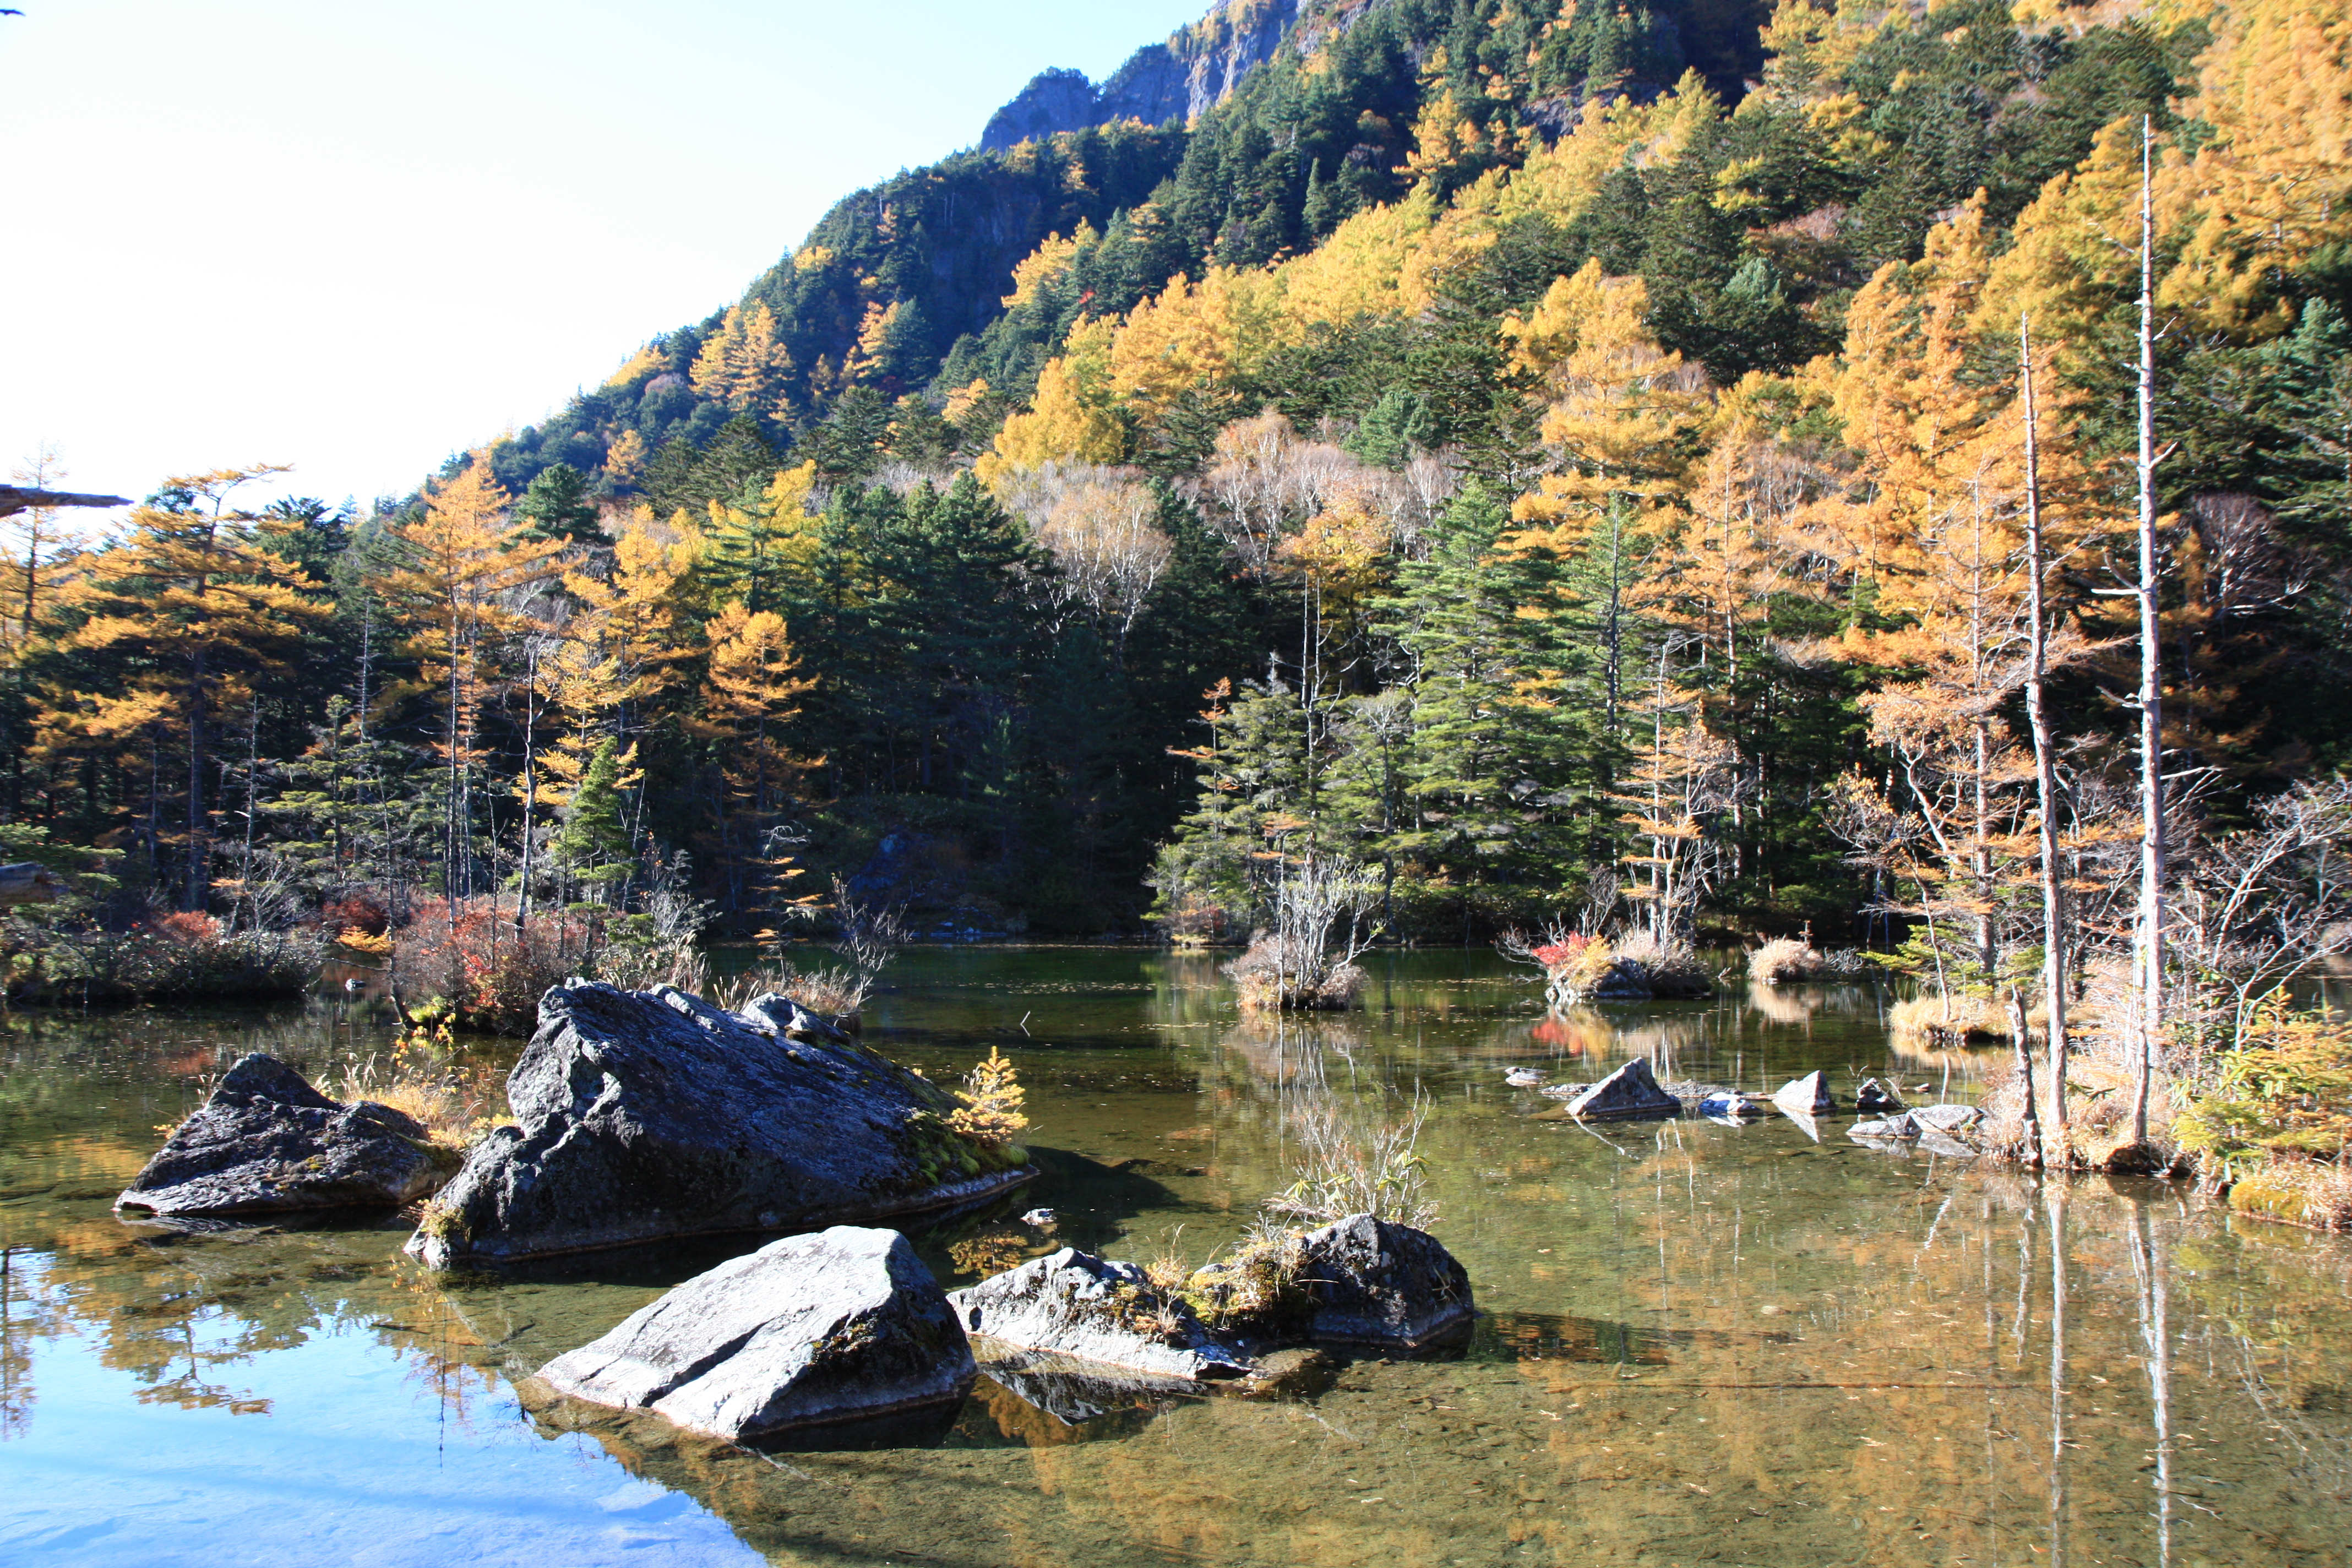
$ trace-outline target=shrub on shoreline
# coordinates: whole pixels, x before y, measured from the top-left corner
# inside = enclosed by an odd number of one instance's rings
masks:
[[[247,931],[223,935],[208,916],[183,914],[125,932],[57,933],[18,952],[5,984],[12,1002],[55,1005],[103,1005],[155,1002],[229,1003],[283,1000],[303,995],[316,979],[326,943],[310,931]]]

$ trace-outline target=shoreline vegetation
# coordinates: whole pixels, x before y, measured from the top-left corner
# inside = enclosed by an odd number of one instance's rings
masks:
[[[347,508],[298,496],[248,504],[274,464],[168,477],[101,539],[64,531],[57,455],[30,457],[0,531],[0,1003],[91,1005],[299,994],[329,951],[383,969],[409,1024],[516,1033],[567,973],[720,994],[781,986],[850,1020],[898,942],[1140,933],[1241,948],[1225,971],[1254,1014],[1353,1007],[1375,942],[1493,943],[1540,973],[1551,1005],[1712,994],[1702,942],[1734,936],[1754,991],[1878,969],[1914,987],[1889,1022],[1919,1047],[2007,1051],[1988,1100],[1997,1151],[2027,1165],[2191,1173],[2254,1213],[2345,1226],[2352,1026],[2307,992],[2352,946],[2352,167],[2342,158],[2352,34],[2324,0],[2058,12],[1976,0],[1882,14],[1781,0],[1761,26],[1694,11],[1406,0],[1299,31],[1188,123],[1072,130],[954,158],[849,200],[737,302],[649,343],[548,422],[457,454],[410,493]],[[716,973],[717,941],[758,947],[756,976]]]

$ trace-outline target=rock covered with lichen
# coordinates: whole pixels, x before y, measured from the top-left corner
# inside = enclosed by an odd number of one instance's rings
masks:
[[[429,1266],[446,1268],[719,1233],[803,1230],[972,1203],[1035,1175],[1022,1149],[984,1146],[948,1125],[955,1103],[946,1092],[779,996],[760,997],[738,1015],[666,985],[635,993],[575,978],[541,998],[539,1027],[507,1081],[515,1122],[487,1136],[426,1213],[407,1249]]]
[[[1476,1313],[1467,1273],[1435,1237],[1410,1226],[1360,1213],[1311,1231],[1255,1232],[1230,1253],[1176,1281],[1156,1282],[1142,1268],[1066,1247],[956,1293],[950,1300],[992,1370],[1008,1351],[1186,1383],[1265,1381],[1265,1353],[1278,1346],[1324,1342],[1412,1352],[1465,1335]]]
[[[1467,1271],[1433,1236],[1410,1226],[1359,1213],[1312,1232],[1303,1240],[1300,1280],[1310,1307],[1301,1337],[1311,1340],[1414,1349],[1453,1339],[1468,1331],[1475,1313]]]
[[[431,1146],[426,1129],[396,1109],[368,1101],[340,1103],[318,1090],[291,1067],[264,1053],[245,1056],[223,1077],[204,1106],[177,1127],[115,1203],[126,1214],[168,1217],[244,1215],[349,1206],[402,1205],[431,1192],[447,1176],[454,1159]]]
[[[1066,1247],[953,1294],[950,1300],[965,1331],[1010,1348],[1190,1383],[1243,1378],[1253,1370],[1247,1354],[1209,1329],[1179,1293],[1156,1289],[1143,1268]]]
[[[978,1374],[968,1342],[933,1275],[896,1231],[836,1226],[820,1233],[786,1237],[683,1282],[593,1342],[548,1363],[537,1375],[558,1394],[598,1405],[648,1410],[685,1428],[730,1439],[760,1436],[801,1427],[885,1415],[962,1399]]]

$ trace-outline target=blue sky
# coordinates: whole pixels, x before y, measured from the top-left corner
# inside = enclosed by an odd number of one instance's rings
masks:
[[[56,447],[75,487],[140,496],[170,473],[261,460],[297,464],[284,489],[337,499],[403,490],[451,451],[545,416],[579,384],[599,382],[642,340],[730,300],[843,194],[975,142],[989,112],[1042,68],[1073,65],[1097,77],[1206,9],[1206,0],[1044,0],[993,5],[907,0],[820,4],[799,0],[8,0],[27,13],[0,24],[0,479],[43,441]]]

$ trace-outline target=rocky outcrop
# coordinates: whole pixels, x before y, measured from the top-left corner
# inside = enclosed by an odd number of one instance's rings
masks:
[[[779,1241],[687,1280],[594,1342],[551,1361],[537,1375],[557,1393],[599,1405],[651,1411],[685,1428],[730,1439],[754,1437],[799,1427],[867,1418],[961,1399],[978,1374],[969,1344],[940,1286],[901,1234],[888,1230],[838,1226]]]
[[[1036,1174],[1021,1151],[991,1151],[950,1130],[949,1095],[780,996],[762,997],[733,1015],[667,986],[635,993],[578,979],[550,990],[540,1005],[540,1026],[507,1082],[516,1124],[493,1131],[428,1211],[407,1249],[433,1268],[493,1263],[705,1234],[796,1229],[954,1206],[1013,1186]]]
[[[1208,1329],[1181,1299],[1154,1289],[1140,1267],[1065,1247],[955,1293],[950,1300],[964,1331],[1011,1349],[1112,1367],[1187,1384],[1244,1378],[1253,1371],[1248,1356]]]
[[[1567,1101],[1569,1113],[1581,1120],[1617,1120],[1678,1116],[1682,1102],[1659,1086],[1646,1058],[1636,1058]]]
[[[1787,1114],[1799,1117],[1813,1117],[1828,1114],[1835,1110],[1835,1100],[1827,1087],[1824,1074],[1818,1070],[1785,1083],[1773,1096],[1773,1103]]]
[[[1044,71],[992,117],[981,138],[982,150],[1005,151],[1026,140],[1132,119],[1152,126],[1196,117],[1232,93],[1248,71],[1274,57],[1299,11],[1298,0],[1223,0],[1200,22],[1137,52],[1097,88],[1079,72],[1065,68]],[[1328,30],[1315,28],[1307,47],[1321,41]]]
[[[161,1216],[227,1215],[362,1205],[397,1205],[425,1194],[442,1183],[454,1161],[431,1149],[425,1129],[399,1110],[369,1101],[342,1104],[316,1090],[299,1072],[270,1056],[256,1053],[243,1058],[224,1076],[205,1105],[180,1125],[116,1201],[118,1210]]]
[[[1414,1349],[1466,1333],[1475,1313],[1467,1272],[1432,1235],[1396,1222],[1358,1214],[1313,1232],[1306,1238],[1301,1282],[1313,1305],[1304,1333],[1310,1340]]]

